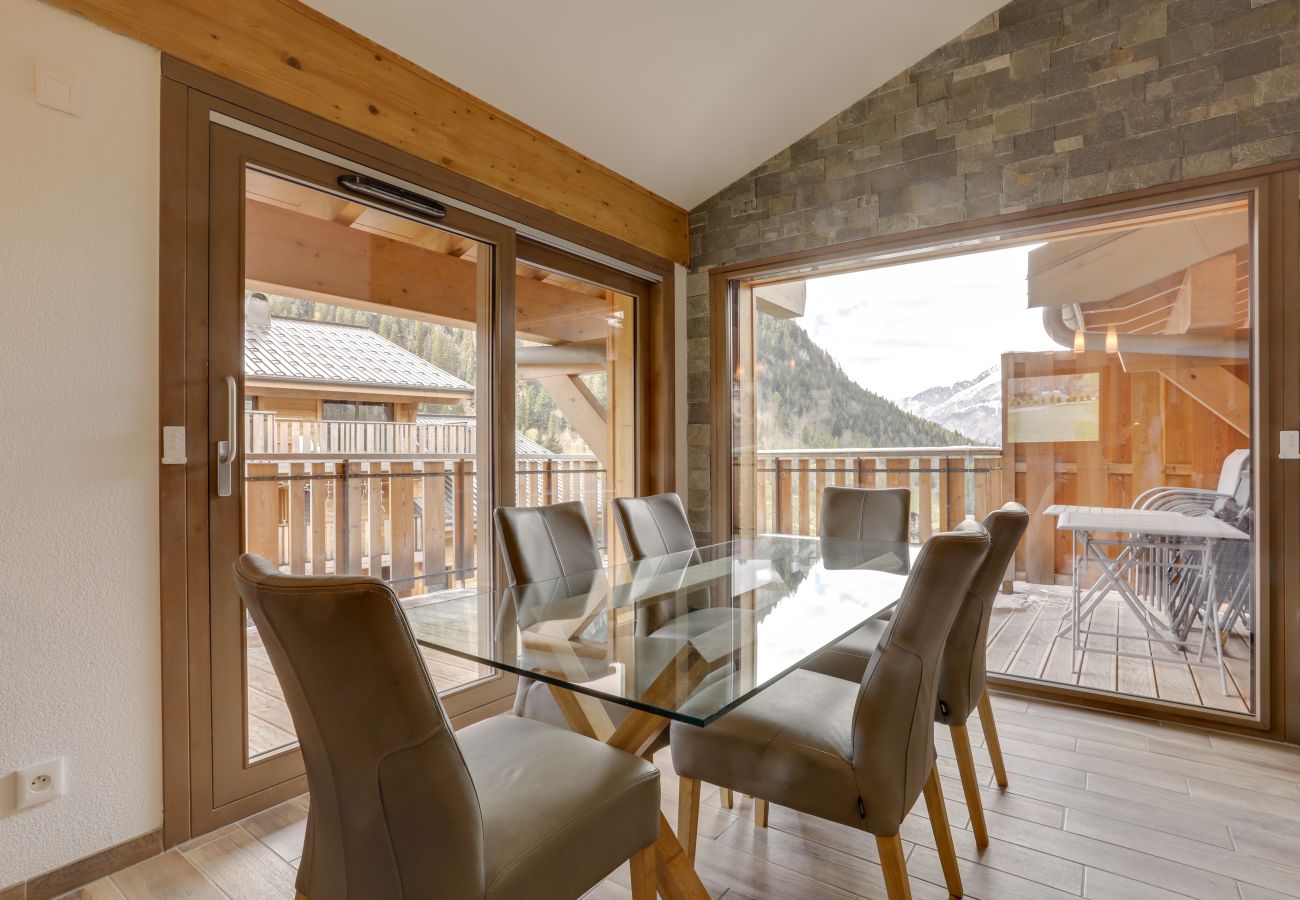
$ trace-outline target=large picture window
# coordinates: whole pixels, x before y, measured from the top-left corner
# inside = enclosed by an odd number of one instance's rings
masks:
[[[989,671],[1050,685],[1245,715],[1258,712],[1260,636],[1256,562],[1258,528],[1253,390],[1255,379],[1254,195],[1242,194],[1041,230],[1031,236],[1009,234],[847,266],[827,272],[741,282],[734,293],[731,480],[732,526],[737,534],[769,532],[817,535],[821,491],[828,485],[909,488],[914,542],[1012,501],[1025,505],[1032,519],[994,608],[989,637]]]

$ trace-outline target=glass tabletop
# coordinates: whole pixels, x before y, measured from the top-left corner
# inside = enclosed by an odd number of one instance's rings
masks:
[[[919,545],[824,540],[816,538],[764,535],[450,601],[435,594],[401,601],[417,642],[423,646],[661,716],[704,726],[896,604]],[[473,621],[495,622],[490,634],[466,625]]]

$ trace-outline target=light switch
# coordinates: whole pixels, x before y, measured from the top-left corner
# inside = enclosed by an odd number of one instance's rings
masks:
[[[82,82],[70,74],[58,71],[41,64],[36,64],[34,76],[34,93],[36,101],[42,105],[75,116],[82,116]]]
[[[163,452],[162,463],[170,465],[182,465],[187,462],[185,428],[181,426],[163,426]]]
[[[1300,459],[1300,431],[1293,431],[1279,431],[1279,459]]]

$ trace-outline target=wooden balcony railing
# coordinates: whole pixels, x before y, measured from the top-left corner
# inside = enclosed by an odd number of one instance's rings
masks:
[[[407,423],[340,423],[277,419],[271,414],[248,412],[245,421],[245,541],[248,550],[274,560],[291,573],[366,573],[389,579],[403,594],[465,585],[476,578],[479,527],[475,463],[472,446],[455,448],[456,433],[464,427]],[[575,500],[583,503],[599,537],[607,547],[612,537],[606,471],[593,455],[517,455],[515,489],[517,505],[538,505]]]
[[[479,521],[476,512],[476,473],[474,461],[466,458],[308,459],[291,455],[262,454],[245,458],[246,540],[247,550],[267,557],[294,574],[343,572],[372,574],[393,581],[402,591],[409,587],[432,590],[463,585],[475,579]],[[608,544],[612,523],[607,519],[606,472],[593,457],[558,456],[518,459],[516,471],[516,505],[537,505],[577,500],[583,503],[598,535]]]
[[[474,452],[474,428],[468,423],[369,422],[317,421],[282,417],[271,411],[251,410],[245,412],[245,442],[249,454],[281,453],[358,455],[363,454],[418,455],[435,454],[472,456]]]
[[[249,550],[276,560],[289,572],[372,572],[396,583],[431,590],[462,585],[475,579],[478,531],[472,427],[460,424],[316,422],[281,418],[272,413],[249,411],[245,416],[246,539]],[[815,536],[822,493],[827,485],[910,488],[913,495],[912,539],[922,540],[961,521],[967,515],[980,517],[1003,501],[1003,451],[988,447],[926,447],[910,448],[797,449],[762,451],[756,454],[753,520],[756,530]],[[538,505],[575,500],[582,502],[605,547],[613,541],[607,472],[592,455],[519,455],[515,476],[516,504]]]
[[[755,469],[756,487],[754,517],[755,530],[816,536],[822,492],[826,486],[873,487],[903,487],[912,490],[912,539],[921,540],[957,524],[970,514],[978,518],[1003,503],[1002,450],[989,447],[925,447],[917,448],[863,448],[824,450],[798,449],[758,451]]]

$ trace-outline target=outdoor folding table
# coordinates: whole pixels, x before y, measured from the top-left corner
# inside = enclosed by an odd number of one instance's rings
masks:
[[[1078,674],[1085,651],[1132,658],[1157,658],[1152,654],[1089,646],[1083,642],[1089,634],[1104,634],[1083,624],[1113,588],[1146,629],[1148,642],[1185,650],[1186,642],[1138,594],[1131,579],[1145,568],[1171,565],[1153,558],[1151,551],[1201,551],[1196,562],[1181,564],[1198,570],[1206,589],[1200,652],[1196,659],[1185,659],[1186,664],[1218,668],[1225,695],[1227,687],[1219,630],[1217,572],[1212,546],[1215,541],[1249,540],[1248,534],[1211,515],[1191,516],[1176,512],[1159,510],[1052,505],[1043,512],[1058,519],[1057,529],[1072,534],[1072,584],[1069,620],[1057,635],[1072,634],[1072,670]],[[1090,564],[1095,564],[1101,573],[1095,582],[1084,591],[1081,571]],[[1205,641],[1213,633],[1214,663],[1204,660]],[[1110,556],[1111,547],[1120,549],[1116,556]]]

